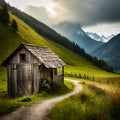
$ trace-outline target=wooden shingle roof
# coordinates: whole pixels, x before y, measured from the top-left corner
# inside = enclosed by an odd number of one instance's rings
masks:
[[[41,62],[48,68],[56,68],[64,66],[65,64],[58,56],[47,47],[42,47],[30,45],[24,44],[25,48],[29,51]]]
[[[27,50],[37,58],[41,63],[45,65],[45,67],[50,68],[58,68],[66,65],[65,64],[63,61],[64,60],[62,60],[53,52],[47,47],[42,47],[29,44],[20,43],[22,44],[7,58],[3,63],[3,65],[8,64],[6,63],[10,60],[8,59],[14,56],[14,55],[19,49],[24,48]]]

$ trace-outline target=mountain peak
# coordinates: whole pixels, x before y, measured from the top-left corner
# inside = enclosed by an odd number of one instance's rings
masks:
[[[72,41],[76,43],[82,48],[83,48],[89,53],[94,49],[100,45],[104,43],[96,41],[88,36],[81,27],[80,24],[71,22],[61,22],[63,23],[59,23],[58,25],[53,26],[53,30],[54,29],[62,35],[66,37]]]
[[[97,41],[106,42],[107,42],[116,35],[112,34],[106,37],[105,35],[101,35],[101,36],[96,33],[90,32],[85,32],[89,35],[88,36]]]

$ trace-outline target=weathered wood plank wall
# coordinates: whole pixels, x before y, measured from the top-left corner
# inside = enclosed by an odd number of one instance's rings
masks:
[[[21,48],[23,49],[19,50],[9,62],[8,67],[7,65],[8,81],[8,96],[10,97],[21,96],[30,94],[34,93],[38,93],[40,88],[40,80],[43,78],[51,78],[55,84],[63,84],[64,82],[64,67],[62,67],[62,73],[61,75],[57,75],[57,68],[51,69],[53,68],[47,68],[41,63],[36,58],[36,57],[27,50],[25,48]],[[25,54],[25,61],[21,62],[20,59],[20,54]]]

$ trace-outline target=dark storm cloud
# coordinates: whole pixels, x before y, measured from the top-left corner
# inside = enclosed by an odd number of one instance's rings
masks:
[[[87,25],[87,26],[96,24],[101,23],[116,22],[120,22],[120,0],[51,0],[54,1],[57,5],[55,9],[58,12],[62,12],[61,15],[66,16],[68,16],[69,21],[73,21],[78,22],[82,25],[84,26]]]
[[[51,16],[50,10],[49,12],[45,7],[38,7],[30,5],[26,7],[25,12],[26,12],[41,21],[44,22],[49,25],[64,21],[68,21],[77,22],[81,24],[83,26],[90,26],[103,23],[120,23],[120,0],[50,0],[53,1],[55,4],[56,2],[56,5],[53,10],[57,13],[56,14],[55,16]]]

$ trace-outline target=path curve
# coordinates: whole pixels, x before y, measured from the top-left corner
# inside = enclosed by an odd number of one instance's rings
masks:
[[[73,91],[67,94],[57,97],[45,100],[40,102],[27,107],[22,107],[15,111],[13,111],[13,112],[6,115],[1,118],[0,119],[1,120],[51,120],[48,117],[48,115],[53,107],[59,102],[73,95],[78,93],[82,90],[82,86],[79,83],[79,81],[74,80],[70,80],[74,83],[75,87]]]

